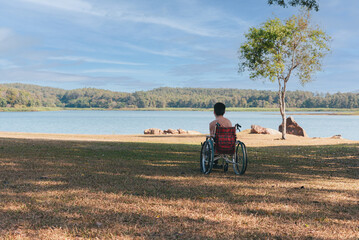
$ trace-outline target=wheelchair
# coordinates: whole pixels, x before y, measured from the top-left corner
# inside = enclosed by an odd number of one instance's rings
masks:
[[[222,160],[222,167],[225,173],[226,171],[227,173],[229,164],[232,164],[235,174],[239,175],[243,175],[246,171],[248,162],[247,153],[246,147],[244,143],[236,139],[236,130],[240,131],[241,126],[237,124],[233,127],[222,127],[217,123],[215,134],[215,136],[206,136],[206,141],[201,144],[200,165],[200,169],[203,174],[207,174],[211,173],[215,161],[219,162],[219,160]]]

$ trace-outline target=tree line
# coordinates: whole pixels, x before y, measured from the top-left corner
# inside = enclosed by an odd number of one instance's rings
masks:
[[[117,92],[107,90],[91,88],[86,88],[71,90],[16,83],[17,84],[0,84],[0,107],[57,107],[80,108],[101,108],[110,109],[133,108],[212,108],[215,103],[219,101],[225,103],[227,107],[231,107],[252,108],[250,107],[271,108],[278,107],[279,98],[277,92],[265,90],[239,89],[222,89],[200,88],[170,88],[166,87],[154,89],[149,91],[138,91],[133,93]],[[288,91],[286,97],[286,103],[287,107],[300,108],[359,108],[359,93],[337,93],[333,94],[315,93],[307,91]]]

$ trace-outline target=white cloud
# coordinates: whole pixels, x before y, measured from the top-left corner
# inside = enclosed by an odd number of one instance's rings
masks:
[[[78,75],[65,74],[53,73],[55,72],[36,71],[20,69],[15,69],[17,70],[6,70],[0,71],[0,81],[9,82],[34,82],[32,81],[39,82],[80,82],[85,81],[88,79],[86,77]]]
[[[169,71],[170,74],[176,76],[194,76],[205,75],[211,73],[221,73],[221,75],[228,74],[232,75],[232,74],[236,73],[237,70],[236,70],[235,66],[230,66],[227,64],[221,63],[215,62],[217,63],[201,63],[180,65],[173,68]]]
[[[95,75],[102,74],[114,75],[117,74],[125,74],[131,76],[135,75],[139,77],[146,77],[150,76],[156,78],[166,77],[166,76],[162,70],[155,70],[149,69],[151,70],[143,69],[124,69],[104,68],[98,68],[96,69],[92,69],[84,70],[80,71],[80,73],[89,74],[97,74]]]
[[[131,77],[126,76],[108,77],[94,77],[82,75],[74,74],[68,74],[56,72],[45,71],[41,71],[18,69],[15,70],[11,69],[6,70],[0,70],[0,82],[19,82],[46,85],[61,84],[65,84],[61,86],[75,85],[74,84],[82,86],[103,86],[110,85],[122,86],[129,89],[134,88],[145,87],[149,87],[154,86],[155,83],[150,83],[141,81]]]
[[[98,12],[93,10],[93,6],[88,2],[81,0],[63,0],[59,1],[39,0],[22,0],[22,1],[39,5],[42,5],[47,7],[54,8],[61,10],[78,12],[90,14],[95,15],[102,15]]]
[[[4,28],[0,28],[0,44],[3,40],[4,41],[12,35],[12,31],[10,29]]]
[[[60,57],[51,57],[48,59],[53,60],[72,61],[80,62],[99,63],[109,64],[128,65],[132,65],[136,66],[145,65],[147,64],[141,63],[130,62],[118,61],[111,60],[92,58],[87,57],[71,56],[64,56]]]
[[[255,24],[254,23],[250,21],[248,21],[238,17],[228,17],[229,22],[230,21],[233,21],[235,23],[242,29],[239,30],[241,30],[239,34],[240,35],[242,35],[244,31],[246,31],[251,27]]]
[[[84,73],[134,73],[138,72],[136,70],[120,69],[91,69],[82,71],[80,72]]]
[[[161,51],[154,50],[147,48],[143,47],[128,43],[120,43],[124,46],[128,48],[130,48],[134,50],[151,54],[163,56],[174,57],[184,57],[190,55],[186,52],[174,49],[168,49]]]
[[[205,27],[207,20],[213,21],[213,14],[205,16],[207,18],[199,19],[193,16],[192,19],[184,17],[178,18],[171,16],[166,16],[156,15],[154,11],[149,12],[141,11],[136,7],[130,6],[126,6],[123,2],[119,2],[115,5],[104,7],[101,5],[94,6],[89,2],[82,0],[65,0],[59,1],[37,0],[21,0],[25,2],[59,10],[80,13],[101,17],[115,21],[126,21],[138,23],[157,25],[182,31],[190,34],[208,37],[225,37],[229,34],[220,29],[212,27]],[[217,10],[215,13],[217,20],[225,18],[230,19],[226,15],[221,13],[220,16],[216,16],[219,14]],[[236,17],[235,21],[243,23],[244,22],[237,19]],[[203,7],[198,10],[203,11]]]
[[[180,20],[171,19],[167,17],[159,17],[140,15],[142,14],[131,13],[133,14],[128,14],[120,17],[119,19],[135,22],[140,23],[153,24],[160,25],[182,31],[191,34],[209,37],[217,37],[222,36],[216,30],[208,28],[197,26],[195,24],[182,20],[184,19]]]
[[[13,30],[6,28],[0,28],[0,55],[9,55],[11,51],[11,56],[13,56],[15,51],[17,53],[23,54],[25,49],[33,45],[35,41],[34,40],[34,39],[30,37],[26,37],[16,34]]]
[[[14,68],[19,67],[15,65],[15,64],[8,60],[4,59],[0,59],[0,69],[5,69]]]
[[[332,48],[336,50],[344,48],[347,48],[353,44],[350,43],[356,43],[359,36],[359,33],[351,30],[349,29],[340,29],[342,30],[338,30],[332,34]]]

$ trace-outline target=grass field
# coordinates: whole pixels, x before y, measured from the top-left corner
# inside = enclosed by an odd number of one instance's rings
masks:
[[[206,176],[199,173],[199,145],[174,144],[66,141],[9,139],[1,138],[0,145],[0,234],[2,239],[75,239],[88,238],[111,239],[359,239],[359,144],[315,146],[250,147],[248,151],[250,160],[247,172],[242,176],[236,176],[231,168],[227,173],[217,170]]]

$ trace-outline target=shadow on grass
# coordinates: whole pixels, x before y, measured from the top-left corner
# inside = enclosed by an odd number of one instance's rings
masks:
[[[311,186],[308,182],[324,180],[328,182],[345,179],[349,181],[358,179],[359,145],[347,145],[308,147],[268,147],[248,149],[250,161],[247,173],[243,176],[235,176],[232,170],[227,173],[218,170],[205,177],[199,171],[199,145],[139,143],[120,143],[53,141],[10,139],[0,139],[0,234],[12,234],[17,228],[24,228],[36,231],[40,229],[57,228],[65,229],[71,237],[98,237],[108,233],[117,236],[139,236],[147,238],[204,238],[209,239],[245,237],[258,238],[279,238],[284,239],[293,237],[279,231],[275,233],[239,225],[235,231],[223,232],[220,220],[214,220],[206,217],[206,213],[200,213],[193,209],[184,215],[176,215],[176,207],[169,215],[157,217],[158,212],[143,210],[125,210],[119,207],[127,201],[143,201],[144,208],[149,207],[146,202],[157,201],[166,201],[175,206],[180,201],[190,201],[199,206],[210,204],[227,205],[234,215],[241,216],[270,218],[270,221],[281,225],[282,221],[314,222],[325,225],[328,220],[342,220],[351,221],[358,212],[355,201],[350,200],[359,194],[357,190],[343,190],[336,188]],[[85,202],[92,201],[86,194],[95,194],[104,198],[109,194],[120,196],[124,203],[117,199],[117,207],[106,209],[106,204],[110,204],[112,200],[104,199],[103,205],[93,206]],[[303,209],[299,212],[254,208],[253,205],[263,204],[298,205]],[[348,196],[348,201],[339,204],[330,200],[329,195]],[[137,203],[136,208],[141,209],[141,203]],[[304,232],[302,237],[311,236]],[[211,228],[215,230],[211,233],[207,232]],[[79,198],[86,199],[79,202]]]

